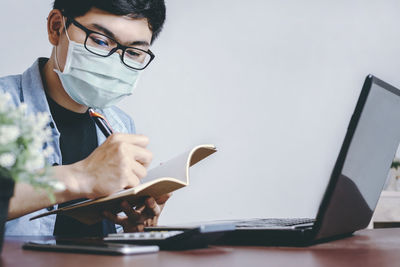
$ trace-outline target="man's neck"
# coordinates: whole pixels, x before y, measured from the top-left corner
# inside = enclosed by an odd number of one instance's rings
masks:
[[[58,76],[54,69],[58,69],[55,63],[54,52],[51,57],[44,66],[43,69],[40,70],[44,88],[49,97],[51,97],[56,103],[65,108],[72,111],[79,113],[84,113],[87,111],[88,107],[77,103],[66,93]]]

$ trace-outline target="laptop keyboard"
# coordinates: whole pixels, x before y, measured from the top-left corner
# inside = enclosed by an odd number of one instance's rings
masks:
[[[287,227],[291,227],[299,225],[310,224],[310,227],[315,221],[315,219],[305,218],[290,218],[280,219],[271,218],[267,219],[253,219],[241,221],[236,222],[236,228],[240,229],[249,228],[264,228]]]

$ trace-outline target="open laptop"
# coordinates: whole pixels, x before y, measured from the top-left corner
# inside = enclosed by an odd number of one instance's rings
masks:
[[[367,227],[375,209],[400,141],[400,91],[396,88],[369,74],[366,79],[357,104],[349,124],[347,132],[325,193],[319,208],[316,219],[256,219],[236,222],[236,230],[225,234],[222,239],[218,240],[217,244],[244,245],[307,245],[339,238],[350,235],[356,231]]]

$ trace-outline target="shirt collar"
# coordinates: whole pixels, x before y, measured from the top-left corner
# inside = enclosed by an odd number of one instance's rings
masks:
[[[129,131],[125,125],[121,120],[116,112],[111,108],[107,108],[105,109],[97,109],[96,111],[105,116],[105,117],[113,129],[114,133],[129,133]],[[106,138],[99,128],[96,125],[98,140],[99,144],[103,143],[106,139]]]
[[[39,62],[43,60],[49,60],[46,58],[39,58],[34,62],[32,66],[23,73],[21,83],[23,98],[25,103],[29,103],[28,108],[28,114],[30,113],[45,112],[51,114],[46,98],[45,92],[41,75],[40,71]]]

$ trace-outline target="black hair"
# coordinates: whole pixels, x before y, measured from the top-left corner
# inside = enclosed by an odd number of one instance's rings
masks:
[[[61,11],[65,17],[75,18],[86,14],[90,9],[95,8],[117,15],[123,15],[135,18],[146,18],[148,22],[150,30],[152,31],[152,42],[155,40],[161,31],[165,20],[166,7],[165,6],[164,0],[54,0],[53,8]]]

